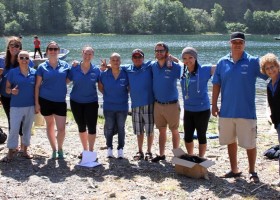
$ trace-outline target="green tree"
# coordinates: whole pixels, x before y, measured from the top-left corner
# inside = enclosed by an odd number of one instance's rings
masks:
[[[227,30],[229,33],[230,33],[238,31],[247,32],[248,27],[244,24],[240,23],[228,23],[226,24]]]
[[[206,11],[202,9],[190,9],[190,13],[193,18],[194,22],[194,28],[196,33],[204,33],[208,31],[211,31],[213,27],[213,19],[212,19],[210,14]]]
[[[132,22],[135,32],[138,33],[142,34],[145,33],[150,33],[151,31],[151,16],[150,12],[147,7],[146,8],[144,4],[140,6],[135,10],[135,11],[132,16]]]
[[[212,19],[213,17],[214,26],[214,30],[218,32],[226,32],[226,28],[224,20],[224,16],[225,12],[222,7],[218,4],[217,5],[215,2],[214,7],[211,11]]]
[[[91,32],[98,33],[104,33],[108,31],[107,28],[107,21],[106,14],[104,11],[106,6],[106,1],[102,0],[96,0],[94,3],[93,10],[92,8],[91,15]]]
[[[3,35],[5,27],[5,14],[6,12],[4,4],[0,3],[0,35]]]
[[[22,30],[21,25],[15,20],[13,20],[13,21],[6,24],[5,25],[5,29],[4,33],[7,35],[20,35],[18,34],[22,32]]]

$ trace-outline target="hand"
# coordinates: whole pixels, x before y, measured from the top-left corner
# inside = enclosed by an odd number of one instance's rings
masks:
[[[2,68],[0,68],[0,77],[3,73],[4,69]]]
[[[77,60],[73,60],[72,63],[72,67],[76,67],[79,63]]]
[[[35,104],[35,114],[38,114],[40,111],[40,105],[39,104]]]
[[[17,84],[12,90],[11,88],[11,94],[16,95],[18,95],[19,91],[18,86]]]
[[[212,115],[215,117],[219,116],[219,114],[220,112],[218,107],[216,106],[218,105],[212,105]]]
[[[106,61],[106,59],[103,60],[101,59],[100,58],[101,62],[100,69],[101,71],[105,71],[108,67]]]

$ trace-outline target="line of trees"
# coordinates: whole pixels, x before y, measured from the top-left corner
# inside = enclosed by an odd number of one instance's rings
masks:
[[[210,11],[198,8],[191,8],[185,7],[179,0],[12,0],[0,0],[0,35],[23,34],[43,34],[66,33],[82,33],[86,32],[95,33],[141,34],[190,34],[212,32],[224,33],[238,30],[250,33],[261,34],[280,34],[280,11],[252,11],[248,9],[239,21],[226,21],[225,15],[225,11],[221,5],[216,3]]]

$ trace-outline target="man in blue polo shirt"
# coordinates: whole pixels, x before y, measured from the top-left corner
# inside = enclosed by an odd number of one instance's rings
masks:
[[[180,65],[171,61],[167,62],[167,58],[169,54],[169,50],[167,45],[162,42],[158,42],[155,47],[155,56],[157,60],[152,66],[153,78],[153,90],[155,98],[154,113],[154,117],[156,126],[159,130],[159,146],[160,154],[151,160],[153,162],[157,162],[161,160],[165,160],[165,151],[167,124],[172,133],[172,141],[174,149],[179,147],[180,138],[178,130],[179,125],[180,113],[180,106],[178,100],[177,80],[181,78],[181,69]]]
[[[213,79],[212,110],[213,116],[219,116],[219,135],[220,144],[227,145],[230,162],[231,166],[231,170],[222,177],[226,178],[237,177],[241,176],[242,171],[239,171],[237,164],[237,139],[238,141],[238,145],[246,149],[249,163],[249,170],[250,178],[255,182],[259,182],[258,176],[255,170],[256,154],[256,118],[255,95],[255,88],[256,78],[259,77],[265,79],[266,77],[260,72],[259,59],[250,55],[244,51],[245,47],[245,34],[240,32],[235,32],[231,34],[230,40],[231,52],[219,60],[217,66]],[[217,103],[220,92],[221,94],[221,109],[218,108]]]
[[[124,68],[127,73],[129,81],[130,94],[132,105],[132,120],[134,133],[137,135],[138,151],[134,157],[133,156],[134,160],[139,160],[144,159],[143,147],[144,137],[144,133],[146,130],[147,140],[147,151],[145,155],[145,160],[149,160],[152,159],[152,154],[151,149],[153,142],[154,134],[154,117],[153,113],[154,105],[153,86],[153,80],[151,64],[154,62],[149,61],[144,64],[144,52],[140,49],[136,49],[132,51],[132,59],[133,65],[129,65]]]

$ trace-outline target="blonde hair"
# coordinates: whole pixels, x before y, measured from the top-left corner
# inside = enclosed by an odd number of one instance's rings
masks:
[[[265,65],[269,63],[272,64],[278,68],[278,71],[280,66],[278,58],[275,54],[271,53],[267,53],[267,54],[261,57],[260,60],[260,64],[261,72],[264,74],[266,74],[265,67]]]

